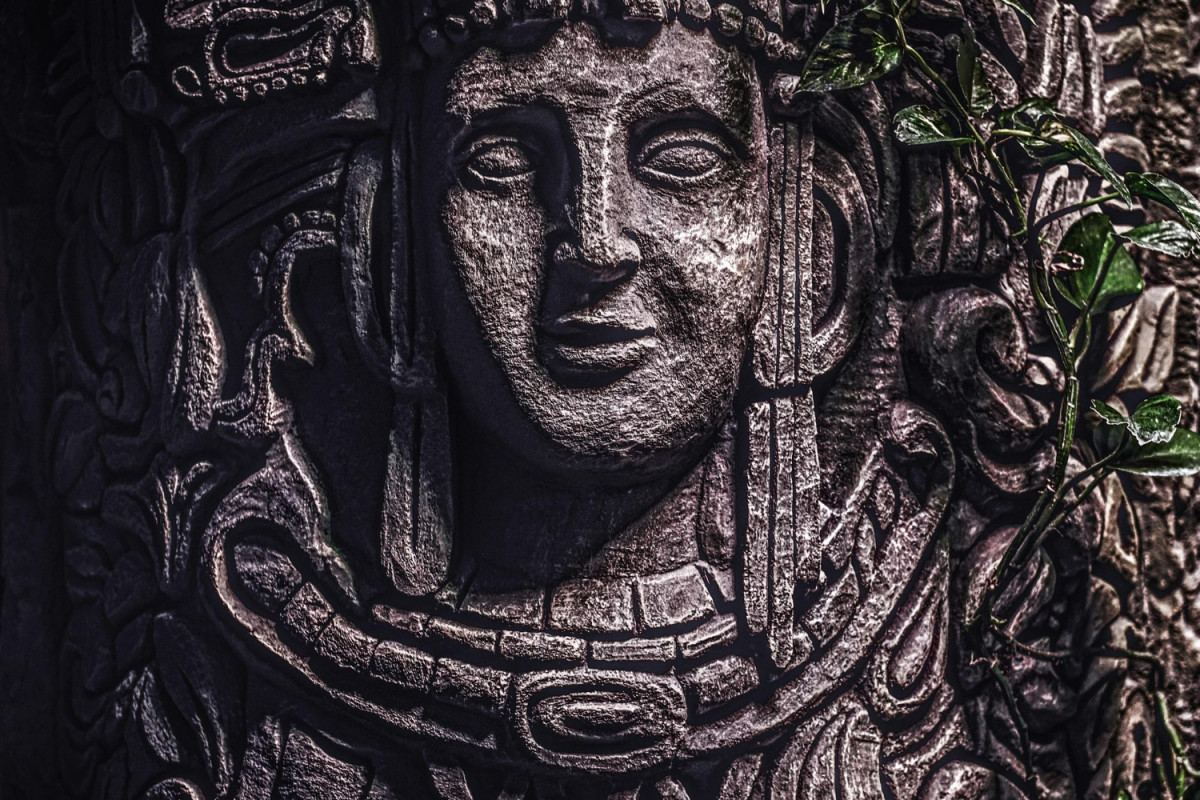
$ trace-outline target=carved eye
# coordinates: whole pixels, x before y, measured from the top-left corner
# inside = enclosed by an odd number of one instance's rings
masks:
[[[716,175],[736,157],[729,145],[717,134],[702,129],[671,130],[653,137],[642,147],[635,160],[635,168],[651,181],[683,186],[702,182]]]
[[[476,143],[467,154],[464,165],[470,176],[483,185],[503,183],[508,183],[530,175],[534,170],[534,161],[529,151],[520,143],[512,139],[485,139]]]

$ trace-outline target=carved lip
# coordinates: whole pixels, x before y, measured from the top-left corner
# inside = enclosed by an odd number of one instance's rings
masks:
[[[613,378],[636,367],[644,361],[657,346],[656,329],[652,324],[640,324],[643,320],[630,322],[611,319],[607,315],[599,314],[573,313],[544,323],[540,326],[542,354],[548,368],[553,372],[609,375]]]

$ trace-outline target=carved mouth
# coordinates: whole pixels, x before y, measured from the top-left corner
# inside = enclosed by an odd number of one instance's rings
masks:
[[[658,345],[655,326],[624,323],[610,320],[600,315],[572,314],[563,316],[540,326],[540,346],[544,363],[556,378],[568,383],[596,386],[611,383],[644,363]]]

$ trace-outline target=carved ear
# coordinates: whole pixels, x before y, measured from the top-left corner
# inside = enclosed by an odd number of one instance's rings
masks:
[[[782,669],[796,652],[793,599],[797,583],[817,584],[820,571],[818,520],[820,473],[812,382],[841,362],[856,340],[864,312],[866,290],[877,271],[876,258],[892,235],[891,212],[897,181],[889,144],[878,137],[887,133],[886,112],[876,93],[864,93],[863,101],[852,110],[830,96],[800,119],[782,119],[772,124],[769,175],[771,229],[763,307],[753,335],[752,369],[754,384],[741,426],[747,459],[745,482],[746,519],[742,555],[743,596],[749,629],[765,634],[773,662]]]
[[[876,261],[882,251],[891,245],[900,172],[888,135],[888,113],[876,91],[870,87],[847,100],[829,95],[798,119],[780,119],[771,125],[770,182],[773,237],[768,258],[768,284],[754,338],[754,372],[759,385],[770,390],[809,383],[837,366],[851,348],[860,330],[867,290],[877,270]]]
[[[381,513],[380,559],[393,586],[406,594],[423,595],[436,591],[447,579],[452,549],[451,479],[449,422],[442,382],[436,372],[435,343],[431,324],[425,315],[426,275],[415,268],[408,219],[410,180],[408,165],[409,132],[402,118],[390,147],[375,142],[359,149],[349,170],[341,240],[344,285],[350,320],[363,358],[379,374],[389,379],[396,396]],[[390,248],[380,247],[379,242],[390,242]]]
[[[770,232],[763,306],[754,334],[753,375],[761,394],[748,405],[740,428],[747,457],[745,481],[745,526],[741,551],[742,596],[749,630],[764,635],[775,666],[784,668],[796,653],[793,599],[797,582],[815,583],[818,577],[820,552],[816,526],[819,487],[815,420],[810,386],[814,373],[812,296],[813,142],[810,120],[779,122],[770,129]]]

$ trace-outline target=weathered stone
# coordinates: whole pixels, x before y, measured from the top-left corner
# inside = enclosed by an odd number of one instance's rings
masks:
[[[703,711],[730,701],[742,694],[751,691],[757,684],[757,670],[751,661],[741,656],[727,656],[703,665],[680,676],[681,681],[693,702]]]
[[[365,673],[369,669],[377,641],[366,635],[345,618],[335,614],[331,623],[326,626],[316,641],[315,648],[319,654],[329,659],[341,667]]]
[[[453,621],[433,615],[429,620],[425,631],[431,636],[437,636],[464,644],[475,649],[491,652],[495,650],[499,634],[496,630],[482,628]]]
[[[677,648],[675,637],[666,636],[664,637],[639,637],[609,641],[596,641],[591,644],[590,650],[591,660],[598,662],[626,662],[649,661],[665,662],[675,659]]]
[[[438,658],[435,668],[431,688],[435,696],[454,703],[480,709],[490,714],[498,714],[505,706],[510,676],[508,672],[445,658]]]
[[[410,689],[423,690],[428,687],[432,678],[434,666],[434,658],[424,652],[399,643],[384,640],[380,642],[376,648],[372,658],[371,673],[375,676]]]
[[[1107,213],[1122,233],[1176,213],[1148,196],[1087,206],[1114,179],[1032,159],[1002,113],[1035,94],[1095,144],[1119,176],[1135,169],[1198,186],[1195,53],[1200,13],[1183,0],[1038,0],[1025,10],[995,0],[925,0],[905,22],[908,43],[973,101],[976,126],[1003,155],[1001,172],[973,146],[906,145],[895,136],[899,109],[943,105],[908,59],[877,82],[848,91],[813,92],[810,55],[850,5],[782,0],[155,0],[9,0],[0,11],[0,321],[0,795],[26,797],[489,799],[712,796],[720,800],[1153,795],[1166,709],[1186,739],[1200,727],[1200,557],[1196,480],[1109,475],[1004,579],[993,631],[966,631],[1020,522],[1063,466],[1069,502],[1112,431],[1087,405],[1097,399],[1125,412],[1158,392],[1180,400],[1182,427],[1194,427],[1200,390],[1200,271],[1192,261],[1126,246],[1146,287],[1090,314],[1070,338],[1089,347],[1069,380],[1041,303],[1063,303],[1070,258],[1040,268],[1082,214]],[[1079,389],[1081,412],[1068,458],[1052,450],[1064,391]],[[1056,143],[1092,152],[1051,122]],[[1172,246],[1187,249],[1187,226],[1168,229]],[[1018,787],[1027,744],[1035,773]]]
[[[280,620],[290,633],[300,638],[304,643],[311,645],[315,643],[318,637],[334,615],[334,611],[322,594],[311,584],[305,583],[287,603],[280,614]]]
[[[694,566],[689,565],[668,573],[637,579],[635,584],[641,623],[648,631],[689,624],[708,618],[715,613],[712,599],[700,574]]]
[[[285,557],[266,548],[243,542],[234,548],[234,563],[239,577],[252,596],[272,611],[277,612],[296,591],[304,580],[299,572]]]
[[[690,631],[682,633],[677,637],[681,656],[685,659],[699,658],[711,650],[730,644],[737,638],[737,621],[731,616],[723,616],[706,622]]]
[[[503,631],[500,636],[498,647],[501,655],[515,659],[530,659],[536,661],[555,661],[582,662],[586,654],[587,645],[585,640],[581,638],[536,632],[512,631]]]
[[[545,602],[545,591],[530,591],[493,594],[484,594],[472,593],[467,595],[461,606],[462,610],[498,620],[534,628],[541,628],[543,621]]]
[[[563,584],[555,588],[551,594],[549,610],[549,624],[551,628],[567,631],[616,632],[630,632],[634,631],[633,590],[630,582],[619,580],[604,580],[578,579]]]

